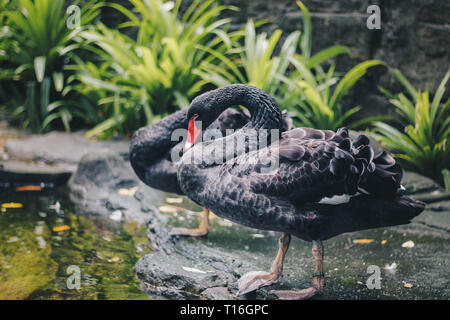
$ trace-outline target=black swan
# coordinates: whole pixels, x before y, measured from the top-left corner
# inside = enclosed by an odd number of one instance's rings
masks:
[[[182,195],[184,194],[179,186],[177,178],[177,165],[172,161],[171,152],[177,152],[182,153],[183,143],[177,140],[172,141],[172,133],[177,129],[186,129],[188,124],[187,115],[187,109],[184,109],[167,116],[158,122],[154,124],[141,128],[134,134],[131,140],[129,156],[131,165],[138,177],[145,183],[151,187],[168,192]],[[227,129],[235,130],[244,126],[250,119],[248,112],[241,108],[236,109],[227,109],[212,123],[208,126],[207,130],[219,130],[224,137]],[[176,228],[171,231],[171,235],[202,236],[206,235],[209,231],[209,211],[204,209],[201,214],[200,224],[198,228],[192,229],[180,228]],[[292,120],[287,116],[283,118],[283,130],[286,131],[292,128]]]
[[[282,299],[305,299],[323,292],[325,282],[322,264],[323,260],[323,248],[322,241],[342,233],[360,230],[408,223],[425,208],[423,203],[400,194],[399,190],[402,170],[392,157],[385,152],[375,156],[366,136],[361,135],[353,141],[349,138],[347,129],[341,128],[336,132],[306,128],[298,128],[282,133],[267,133],[276,140],[267,146],[251,150],[247,132],[253,130],[259,136],[263,129],[280,129],[282,116],[278,107],[270,96],[263,91],[251,86],[238,84],[226,86],[200,95],[193,100],[187,114],[190,140],[199,120],[204,127],[211,123],[226,109],[235,105],[245,106],[250,111],[251,119],[243,128],[223,138],[200,143],[189,144],[190,149],[185,152],[178,168],[178,181],[183,192],[196,203],[231,221],[257,229],[278,231],[283,233],[279,241],[279,252],[269,272],[256,271],[245,274],[238,281],[239,295],[275,283],[282,273],[284,259],[292,235],[313,243],[312,252],[316,263],[311,287],[303,290],[269,291]],[[277,169],[270,169],[271,161],[278,164]],[[223,155],[224,159],[217,164],[217,154]],[[239,148],[236,141],[242,141],[243,147]]]

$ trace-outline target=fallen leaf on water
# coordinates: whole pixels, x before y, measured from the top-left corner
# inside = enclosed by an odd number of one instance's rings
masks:
[[[365,244],[371,243],[375,240],[373,239],[356,239],[352,241],[354,242],[352,243]]]
[[[403,282],[404,287],[407,288],[412,288],[413,286],[413,284],[407,282]]]
[[[167,197],[166,200],[167,203],[178,203],[178,204],[183,202],[183,199],[181,198]]]
[[[28,191],[41,191],[42,189],[42,187],[37,185],[27,185],[25,186],[21,186],[16,188],[15,191],[19,192]]]
[[[395,273],[398,265],[394,262],[391,265],[387,264],[385,265],[384,269],[390,272],[391,273]]]
[[[17,203],[12,202],[8,203],[2,203],[2,208],[22,208],[23,206],[23,204],[21,203]]]
[[[182,266],[182,269],[186,271],[191,272],[197,273],[206,274],[206,272],[195,268],[191,268]]]
[[[138,189],[137,187],[134,187],[129,189],[123,188],[118,189],[118,191],[117,191],[120,195],[124,195],[132,197],[134,196]]]
[[[382,240],[381,243],[383,245],[385,245],[387,242],[387,240]]]
[[[160,212],[167,213],[174,213],[178,211],[178,208],[177,208],[173,206],[167,206],[163,205],[163,206],[158,207],[158,209]]]
[[[266,237],[262,234],[252,234],[252,238],[263,238]]]
[[[403,248],[413,248],[415,245],[413,241],[411,240],[404,242],[402,245]]]
[[[11,237],[11,238],[7,240],[7,243],[13,243],[18,241],[18,237],[14,236],[15,237]]]
[[[118,257],[116,256],[108,260],[108,262],[119,262],[122,260]]]
[[[61,225],[63,226],[59,226],[53,227],[52,231],[53,230],[55,232],[65,231],[70,229],[70,226],[66,225]]]

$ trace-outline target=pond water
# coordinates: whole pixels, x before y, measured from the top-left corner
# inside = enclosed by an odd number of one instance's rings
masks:
[[[2,207],[0,214],[0,299],[149,299],[139,288],[139,283],[133,274],[133,266],[140,257],[150,251],[144,226],[129,222],[122,223],[103,217],[92,215],[81,215],[76,213],[63,191],[53,190],[45,192],[14,192],[7,190],[0,190],[0,203]],[[79,273],[81,288],[76,290],[76,277]]]
[[[138,259],[151,251],[144,226],[133,222],[118,222],[111,219],[93,214],[78,214],[62,189],[31,192],[13,192],[0,189],[0,240],[0,299],[148,299],[135,276],[133,268]],[[431,229],[417,223],[404,226],[368,230],[337,236],[325,242],[325,260],[327,283],[326,293],[319,299],[448,299],[450,287],[448,277],[449,256],[447,232]],[[228,256],[235,255],[238,260],[255,265],[260,270],[268,270],[276,253],[278,233],[249,229],[219,218],[211,216],[211,231],[207,238],[181,238],[179,244],[191,244],[193,249],[211,247]],[[310,244],[294,238],[287,255],[284,276],[280,281],[281,288],[303,288],[309,285],[313,263]],[[177,210],[173,212],[170,206],[181,207],[196,211],[201,209],[185,198],[166,194],[166,205],[158,208],[167,216],[169,227],[195,227],[198,223],[198,215]],[[372,264],[381,268],[382,288],[378,290],[370,290],[365,286],[369,275],[367,270]],[[70,289],[74,274],[70,267],[80,271],[80,289]],[[405,243],[414,243],[412,248],[405,247]]]

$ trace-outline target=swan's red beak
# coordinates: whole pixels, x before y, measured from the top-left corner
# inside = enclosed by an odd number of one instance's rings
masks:
[[[195,126],[195,121],[197,117],[198,116],[195,116],[189,120],[188,129],[188,134],[186,143],[184,147],[184,151],[186,151],[192,147],[197,139],[201,132],[201,130]]]

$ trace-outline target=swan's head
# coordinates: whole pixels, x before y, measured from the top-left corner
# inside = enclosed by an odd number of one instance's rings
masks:
[[[213,96],[208,92],[195,98],[192,102],[190,106],[187,114],[188,124],[188,134],[186,143],[184,149],[187,150],[192,147],[199,138],[201,136],[202,128],[207,128],[211,123],[215,121],[218,116],[217,112],[219,109],[214,106]]]

